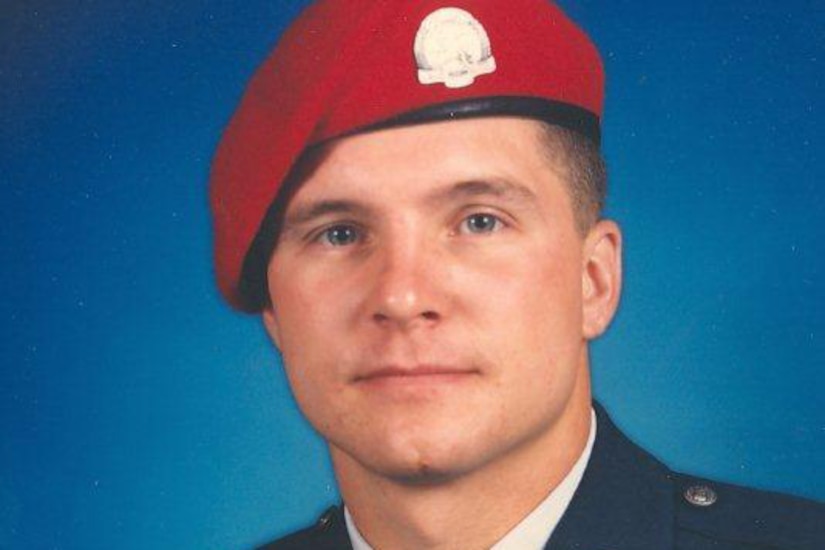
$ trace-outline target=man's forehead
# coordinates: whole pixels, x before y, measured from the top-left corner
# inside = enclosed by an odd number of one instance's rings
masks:
[[[557,161],[547,154],[546,129],[542,122],[514,117],[490,117],[478,119],[429,123],[394,129],[388,129],[336,139],[306,156],[296,171],[293,195],[323,196],[333,200],[344,192],[348,198],[361,194],[366,200],[387,190],[390,194],[408,191],[444,199],[461,195],[484,194],[525,198],[532,194],[529,174],[537,169],[556,168],[553,164]]]
[[[497,160],[498,153],[508,148],[516,149],[523,154],[516,156],[510,155],[506,158],[514,163],[521,163],[531,158],[546,145],[547,125],[541,122],[523,117],[495,116],[458,120],[439,121],[392,128],[380,129],[337,138],[313,149],[302,161],[308,164],[302,171],[325,169],[330,171],[345,170],[349,166],[356,166],[384,168],[381,162],[394,163],[414,159],[423,171],[435,163],[448,163],[453,160],[458,167],[466,167],[465,157],[479,155],[475,163]]]

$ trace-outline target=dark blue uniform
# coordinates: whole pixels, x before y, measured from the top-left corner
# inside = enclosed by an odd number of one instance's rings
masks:
[[[613,424],[604,410],[597,405],[597,436],[589,464],[573,500],[546,546],[547,550],[825,550],[825,505],[798,498],[709,481],[673,472],[649,454],[628,440]],[[263,547],[268,550],[343,550],[351,548],[341,507],[335,507],[325,513],[315,526],[291,535]]]

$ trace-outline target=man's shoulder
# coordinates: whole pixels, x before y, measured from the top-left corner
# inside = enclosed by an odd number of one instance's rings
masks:
[[[634,550],[644,548],[665,548],[681,550],[825,550],[825,505],[796,497],[738,486],[674,472],[652,455],[628,439],[613,423],[604,409],[594,403],[597,414],[598,431],[590,461],[577,491],[547,547],[551,550],[610,548],[614,550]]]
[[[779,549],[825,549],[825,505],[805,499],[784,494],[744,487],[683,474],[672,474],[675,501],[676,546],[679,550],[772,548]]]
[[[260,547],[258,550],[349,550],[351,547],[347,531],[342,507],[331,507],[321,515],[314,525],[298,531]]]

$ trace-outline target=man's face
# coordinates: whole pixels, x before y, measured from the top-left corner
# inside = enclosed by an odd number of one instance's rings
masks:
[[[593,320],[587,303],[600,283],[591,281],[593,246],[577,232],[561,159],[553,161],[540,141],[539,124],[511,117],[428,124],[348,137],[332,144],[317,169],[301,185],[286,207],[284,229],[267,271],[272,308],[263,313],[266,327],[281,351],[292,390],[304,414],[329,443],[334,456],[386,477],[405,479],[459,476],[513,453],[552,432],[575,400],[588,399],[586,340],[605,327],[610,318]]]

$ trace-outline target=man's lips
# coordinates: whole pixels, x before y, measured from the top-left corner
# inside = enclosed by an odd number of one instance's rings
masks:
[[[410,367],[388,366],[369,371],[354,378],[355,383],[363,383],[387,381],[412,381],[432,379],[433,380],[442,379],[446,380],[471,375],[479,374],[479,370],[472,368],[465,368],[444,366],[426,365],[419,365]]]

